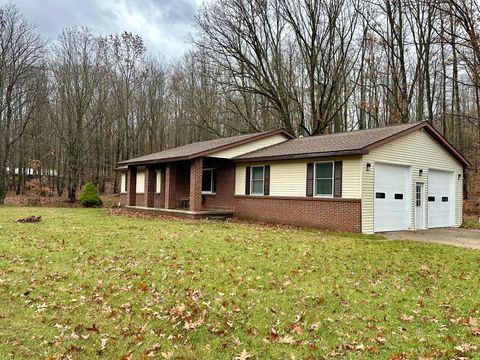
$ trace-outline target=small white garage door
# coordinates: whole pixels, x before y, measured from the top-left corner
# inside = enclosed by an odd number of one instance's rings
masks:
[[[455,198],[453,188],[453,184],[454,176],[453,172],[440,171],[436,170],[429,170],[428,179],[428,228],[441,227],[447,227],[454,226],[454,210]]]
[[[387,164],[376,164],[375,168],[374,197],[374,232],[388,231],[405,230],[409,228],[411,223],[411,189],[410,172],[409,167]]]

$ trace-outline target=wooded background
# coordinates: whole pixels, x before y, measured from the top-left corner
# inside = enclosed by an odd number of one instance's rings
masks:
[[[118,161],[197,141],[282,127],[296,135],[308,136],[427,120],[446,136],[448,140],[471,159],[474,165],[471,178],[478,182],[480,143],[480,8],[477,0],[419,0],[216,0],[202,6],[196,18],[189,51],[172,64],[150,56],[141,38],[128,32],[103,37],[86,28],[66,28],[54,42],[47,43],[39,34],[35,26],[13,5],[0,6],[0,204],[4,201],[8,189],[22,195],[26,190],[27,177],[22,170],[30,167],[31,160],[38,160],[44,170],[55,171],[50,190],[75,200],[80,185],[87,180],[93,180],[102,192],[112,180],[116,188],[114,168]],[[6,170],[20,169],[18,176]]]

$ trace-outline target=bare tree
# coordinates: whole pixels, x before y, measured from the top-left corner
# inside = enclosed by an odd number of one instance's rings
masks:
[[[98,114],[92,112],[92,106],[100,77],[99,66],[99,60],[98,41],[89,29],[70,28],[64,31],[60,36],[58,42],[54,48],[55,59],[52,64],[52,71],[56,89],[55,106],[52,115],[55,125],[56,134],[64,146],[66,155],[65,160],[68,195],[70,201],[75,202],[77,190],[80,184],[84,158],[88,151],[87,143],[94,129]]]
[[[27,125],[32,119],[32,115],[38,105],[37,90],[41,85],[39,73],[41,74],[43,65],[42,60],[44,52],[44,44],[37,33],[35,27],[28,22],[19,12],[17,8],[11,5],[0,7],[0,132],[1,136],[0,153],[0,203],[3,203],[6,195],[6,178],[8,161],[12,147],[21,137]]]

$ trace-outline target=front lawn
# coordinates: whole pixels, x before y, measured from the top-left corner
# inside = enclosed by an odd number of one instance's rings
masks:
[[[104,210],[0,207],[0,358],[56,358],[62,355],[73,358],[136,359],[158,358],[163,359],[319,359],[332,357],[358,359],[476,358],[480,349],[480,251],[433,244],[413,242],[388,241],[373,237],[225,222],[166,220],[154,220],[111,215]],[[42,223],[18,224],[14,220],[29,215],[43,215]]]

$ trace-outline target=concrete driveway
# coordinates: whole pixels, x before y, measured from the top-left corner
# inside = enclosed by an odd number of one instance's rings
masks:
[[[388,232],[382,233],[387,239],[394,240],[408,240],[439,243],[452,245],[476,249],[480,249],[480,230],[459,228],[437,228],[433,229],[414,231],[406,231]]]

